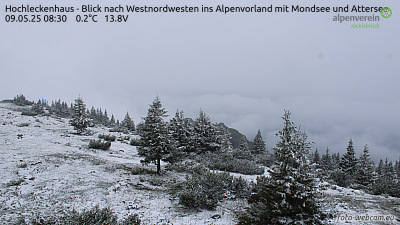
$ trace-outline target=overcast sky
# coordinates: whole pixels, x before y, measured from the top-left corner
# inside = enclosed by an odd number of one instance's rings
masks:
[[[233,14],[212,13],[208,14],[129,14],[129,22],[122,24],[80,24],[73,22],[62,24],[28,24],[4,23],[4,5],[1,10],[0,34],[0,70],[1,78],[0,99],[8,99],[20,93],[35,101],[42,97],[49,100],[60,99],[71,103],[79,94],[88,106],[103,107],[121,119],[128,110],[137,124],[146,114],[148,106],[157,95],[172,116],[177,109],[184,110],[187,117],[196,117],[201,107],[214,122],[222,122],[246,134],[248,139],[253,139],[259,128],[270,150],[276,142],[274,135],[282,126],[281,117],[285,108],[291,111],[293,121],[309,134],[309,140],[314,141],[321,154],[328,146],[332,152],[344,152],[350,138],[354,141],[358,158],[364,145],[368,145],[375,160],[380,157],[398,160],[400,155],[400,19],[400,1],[390,1],[385,5],[380,1],[304,1],[270,1],[252,0],[230,1],[226,0],[214,1],[140,1],[118,0],[114,4],[158,5],[168,5],[215,6],[222,4],[232,6],[257,4],[262,6],[290,4],[327,6],[361,4],[365,6],[389,6],[393,11],[393,17],[379,20],[380,29],[350,29],[351,22],[340,23],[331,21],[337,13]],[[4,4],[54,4],[54,1],[8,1]],[[80,7],[80,1],[56,1],[60,5]],[[340,13],[344,15],[371,15],[374,13]],[[96,1],[104,6],[113,5],[110,1]],[[68,19],[74,21],[73,13]]]

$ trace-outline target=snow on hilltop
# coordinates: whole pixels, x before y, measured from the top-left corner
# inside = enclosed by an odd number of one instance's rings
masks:
[[[130,214],[137,213],[144,224],[236,224],[235,211],[242,210],[247,206],[247,202],[240,200],[226,200],[214,211],[205,210],[197,211],[186,209],[180,205],[178,200],[170,194],[171,188],[177,183],[184,181],[187,174],[167,171],[161,176],[154,174],[155,166],[142,166],[135,147],[121,141],[112,142],[111,149],[107,151],[87,149],[90,140],[97,138],[98,134],[109,134],[108,129],[101,127],[90,128],[93,136],[81,136],[73,134],[73,127],[69,125],[68,120],[63,118],[22,116],[16,109],[22,109],[9,103],[0,103],[0,165],[1,169],[0,200],[0,224],[12,224],[20,218],[29,218],[38,214],[45,215],[57,215],[72,209],[80,210],[91,208],[96,205],[103,207],[108,206],[122,218]],[[321,186],[320,193],[326,196],[322,201],[322,210],[335,216],[347,214],[363,214],[394,215],[398,220],[400,217],[400,202],[398,198],[370,195],[360,191],[338,187],[334,185],[325,184]],[[118,137],[130,136],[120,133],[113,133]],[[338,224],[334,219],[329,219],[327,223]],[[253,181],[255,176],[242,176]],[[397,220],[390,223],[400,224]]]

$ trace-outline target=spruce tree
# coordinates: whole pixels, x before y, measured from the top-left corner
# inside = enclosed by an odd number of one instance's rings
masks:
[[[248,144],[248,141],[245,135],[242,135],[241,139],[240,140],[238,149],[234,151],[234,156],[235,158],[251,160],[253,159],[252,153],[250,152]]]
[[[65,107],[64,105],[63,109],[67,109],[69,111],[65,113],[69,115],[73,115],[74,111],[73,107],[74,107],[72,103],[71,104],[69,110],[68,107],[67,103],[65,103]]]
[[[111,126],[115,126],[116,125],[116,121],[114,115],[112,114],[111,118],[109,123],[110,123]]]
[[[320,160],[321,162],[321,158],[320,156],[317,147],[313,155],[313,163],[317,164],[317,167],[319,167],[321,163]]]
[[[90,117],[92,120],[96,120],[97,118],[97,113],[95,108],[94,107],[93,105],[90,111]]]
[[[35,115],[41,115],[45,114],[44,105],[39,99],[37,103],[32,105],[31,110],[34,114]]]
[[[347,149],[347,151],[342,157],[339,164],[340,168],[345,176],[343,179],[344,179],[344,186],[347,186],[353,183],[354,181],[357,162],[357,160],[355,156],[355,153],[352,139],[350,139]]]
[[[381,158],[380,161],[377,167],[376,168],[376,172],[378,175],[382,175],[383,171],[383,161]]]
[[[387,176],[386,178],[390,180],[391,180],[395,179],[396,175],[395,177],[395,172],[392,161],[390,161],[387,165]]]
[[[398,180],[400,180],[400,161],[396,161],[395,165],[396,175]]]
[[[75,100],[75,104],[73,106],[73,113],[71,121],[70,119],[70,124],[75,127],[74,128],[77,132],[79,134],[83,133],[86,129],[88,127],[89,121],[87,118],[86,111],[86,107],[81,97],[79,97]]]
[[[204,111],[200,110],[200,114],[199,115],[196,119],[194,123],[194,131],[196,147],[198,153],[214,152],[215,151],[219,150],[221,148],[221,144],[219,138],[219,133],[216,126],[211,122],[210,118],[206,115]]]
[[[133,121],[129,115],[128,111],[127,114],[126,114],[124,119],[121,123],[121,126],[125,128],[129,131],[134,131],[135,129],[134,121]]]
[[[265,143],[262,138],[260,129],[258,131],[253,141],[253,142],[252,146],[250,150],[251,150],[252,154],[256,155],[261,154],[265,154],[267,153]]]
[[[362,185],[365,186],[372,184],[374,173],[374,166],[369,154],[369,150],[366,144],[364,147],[363,153],[360,157],[357,164],[356,169],[355,177],[357,183]]]
[[[340,154],[338,153],[334,154],[332,156],[332,169],[334,169],[339,168],[340,160]]]
[[[100,107],[98,113],[97,122],[98,124],[102,124],[103,120],[103,112],[101,108]]]
[[[233,147],[232,148],[231,137],[230,132],[225,128],[221,126],[213,125],[216,127],[217,131],[217,142],[220,146],[221,149],[225,151],[230,151]]]
[[[176,147],[182,152],[187,152],[185,153],[193,152],[195,149],[191,143],[191,139],[193,136],[193,128],[187,119],[185,119],[183,110],[182,112],[177,110],[175,117],[170,120],[169,125],[169,131],[171,132],[172,136],[176,142]]]
[[[242,135],[242,136],[239,143],[239,151],[245,152],[249,151],[248,142],[248,141],[245,135]]]
[[[374,176],[374,181],[371,190],[374,194],[387,194],[392,196],[399,197],[400,195],[400,189],[398,186],[399,182],[397,181],[396,180],[395,171],[394,173],[393,162],[388,162],[387,158],[384,164],[383,163],[382,158],[377,168],[377,172],[375,178]]]
[[[258,225],[271,224],[314,224],[319,223],[318,215],[318,208],[315,199],[315,180],[311,170],[310,161],[307,157],[309,152],[311,143],[307,142],[307,135],[298,130],[290,119],[290,112],[286,111],[283,117],[284,123],[284,128],[276,134],[280,139],[275,148],[274,147],[276,160],[275,164],[269,172],[271,177],[265,177],[258,179],[258,185],[259,189],[254,199],[254,201],[244,214],[239,219],[239,224],[254,224]]]
[[[395,183],[394,187],[393,188],[392,195],[396,197],[400,197],[400,161],[396,161],[394,166],[396,179],[394,183]]]
[[[326,153],[322,155],[321,160],[320,167],[325,175],[326,175],[333,169],[332,162],[332,158],[330,154],[329,153],[329,148],[327,147],[325,152]]]
[[[138,149],[138,155],[145,158],[141,162],[146,164],[150,163],[154,163],[157,167],[157,173],[161,173],[161,160],[169,162],[173,162],[177,158],[174,158],[175,148],[175,143],[168,130],[167,124],[164,120],[165,117],[167,117],[167,111],[163,108],[160,100],[157,96],[153,102],[148,110],[147,116],[143,119],[143,123],[138,130],[138,133],[141,137],[141,143]]]
[[[108,126],[110,125],[110,118],[108,116],[107,110],[105,110],[103,115],[102,122],[103,125]]]

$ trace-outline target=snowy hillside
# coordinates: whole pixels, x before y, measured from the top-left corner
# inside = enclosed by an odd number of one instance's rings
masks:
[[[90,208],[98,204],[102,207],[109,206],[122,217],[132,213],[138,213],[143,224],[233,224],[233,211],[236,207],[232,201],[214,211],[197,212],[187,211],[178,205],[177,199],[173,199],[169,192],[170,187],[177,182],[184,180],[186,175],[167,171],[165,175],[161,176],[153,174],[154,167],[143,167],[137,154],[136,148],[128,144],[117,141],[112,143],[111,149],[107,151],[87,149],[89,140],[96,138],[98,134],[108,133],[106,128],[92,128],[93,136],[80,136],[72,134],[73,130],[66,119],[57,119],[49,117],[39,117],[21,116],[20,112],[9,110],[15,106],[8,104],[0,104],[0,132],[2,145],[0,149],[1,165],[1,190],[0,205],[1,209],[0,218],[1,222],[9,223],[22,216],[28,217],[35,213],[52,214],[65,210]],[[211,218],[214,214],[220,214],[222,218],[216,220]],[[18,135],[24,135],[19,140]]]
[[[215,211],[203,210],[199,211],[189,210],[179,204],[178,199],[171,194],[174,185],[185,180],[187,174],[164,170],[164,175],[154,174],[155,166],[142,166],[135,147],[123,141],[112,142],[110,150],[105,151],[88,149],[89,140],[97,139],[98,134],[109,134],[108,129],[100,127],[89,128],[93,136],[73,135],[74,131],[66,119],[49,117],[39,117],[23,116],[17,111],[18,107],[8,103],[0,103],[0,158],[1,176],[0,197],[0,224],[11,224],[22,218],[29,218],[38,214],[45,215],[56,215],[72,209],[80,210],[98,205],[102,207],[108,206],[122,218],[130,214],[137,213],[144,224],[235,224],[235,212],[244,209],[248,204],[243,200],[225,200]],[[320,193],[324,197],[321,201],[323,211],[334,216],[349,214],[391,215],[397,218],[396,224],[400,224],[400,199],[391,197],[369,195],[363,192],[339,187],[325,183],[321,188]],[[326,223],[338,224],[334,219],[328,219]],[[128,135],[120,133],[112,133],[118,137],[123,137]],[[242,176],[253,181],[256,176]]]

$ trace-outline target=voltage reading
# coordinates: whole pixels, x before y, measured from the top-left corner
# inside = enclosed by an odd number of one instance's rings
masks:
[[[106,22],[127,22],[128,20],[128,16],[130,15],[106,15],[105,18],[106,18]]]

